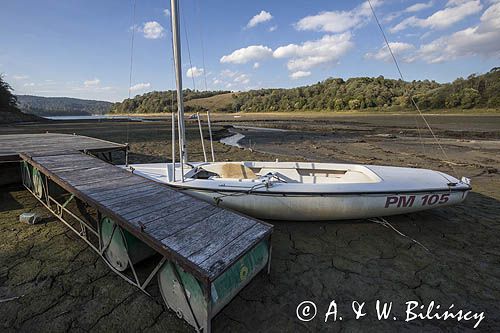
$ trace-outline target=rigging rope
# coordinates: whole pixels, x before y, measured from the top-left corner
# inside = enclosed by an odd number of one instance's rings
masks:
[[[438,138],[435,134],[430,125],[421,111],[413,97],[411,93],[408,90],[410,99],[412,104],[416,109],[426,125],[434,139],[438,145],[446,160],[444,162],[450,165],[454,172],[456,176],[457,173],[453,165],[449,160],[448,155],[447,155]],[[370,8],[388,49],[401,79],[401,80],[405,81],[401,70],[398,62],[391,48],[385,33],[380,23],[370,0],[367,0],[369,4]]]
[[[132,98],[131,97],[132,80],[133,68],[133,56],[135,33],[136,28],[135,24],[136,14],[136,0],[133,0],[132,8],[131,23],[132,30],[131,32],[130,53],[129,79],[128,95],[128,99]],[[126,123],[126,142],[128,145],[129,139],[129,121],[127,118]]]
[[[170,58],[172,66],[172,71],[171,76],[172,80],[171,83],[173,88],[171,90],[171,100],[170,111],[172,115],[172,119],[173,123],[172,122],[171,130],[173,131],[172,136],[173,139],[171,143],[172,147],[172,159],[173,167],[174,179],[175,177],[175,149],[176,151],[175,144],[175,116],[176,112],[174,108],[175,90],[175,71],[174,56],[173,35],[172,26],[172,22],[173,21],[169,20],[169,24],[168,26],[170,30],[169,37],[170,35],[171,49],[171,58]],[[179,143],[179,147],[181,147],[180,144],[180,135],[178,138]],[[182,160],[179,161],[182,163]]]
[[[184,29],[185,35],[186,43],[188,54],[189,63],[190,65],[191,75],[193,83],[193,90],[196,90],[195,80],[195,76],[193,72],[193,65],[192,65],[190,49],[189,42],[188,33],[186,23],[186,21],[183,14],[182,16],[182,21]]]
[[[199,22],[200,28],[200,37],[201,47],[202,59],[203,73],[204,81],[205,91],[208,91],[207,83],[207,79],[205,61],[204,41],[203,36],[203,20],[201,15],[200,14],[200,5],[201,1],[196,1],[196,9],[197,21]]]
[[[397,229],[385,219],[381,217],[376,217],[378,218],[372,218],[368,219],[368,221],[379,224],[387,228],[389,228],[393,230],[398,234],[401,236],[410,240],[414,243],[420,246],[426,251],[431,254],[432,254],[432,252],[420,242],[408,236]]]

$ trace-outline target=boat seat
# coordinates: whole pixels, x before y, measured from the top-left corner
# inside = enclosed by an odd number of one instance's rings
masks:
[[[220,163],[214,164],[204,165],[200,167],[205,170],[218,175],[222,178],[235,179],[255,179],[259,178],[251,169],[240,163]]]

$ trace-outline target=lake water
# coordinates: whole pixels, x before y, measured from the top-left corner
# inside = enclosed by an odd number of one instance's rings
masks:
[[[52,120],[124,120],[141,121],[145,121],[146,119],[138,117],[122,116],[100,115],[85,115],[81,116],[46,116],[42,118],[44,118]]]
[[[289,132],[290,130],[285,129],[273,128],[269,128],[246,126],[236,126],[236,125],[231,128],[227,130],[234,135],[220,139],[220,142],[224,144],[240,148],[245,148],[244,144],[240,144],[241,140],[248,136],[252,137],[252,133],[254,135],[259,133],[272,132]],[[245,134],[241,133],[242,130]]]

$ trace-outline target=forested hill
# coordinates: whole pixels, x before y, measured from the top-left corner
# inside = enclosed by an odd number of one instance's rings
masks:
[[[42,116],[70,116],[83,115],[104,114],[109,112],[112,105],[112,103],[104,101],[87,100],[81,99],[62,97],[45,97],[26,95],[17,95],[17,102],[18,106],[23,112]]]
[[[488,73],[481,75],[470,75],[467,79],[459,78],[451,83],[441,84],[430,80],[406,82],[401,80],[386,79],[381,76],[374,78],[362,77],[345,80],[332,78],[310,86],[287,89],[267,89],[250,91],[237,95],[233,103],[234,110],[250,112],[312,110],[355,110],[371,108],[382,108],[403,109],[411,107],[410,95],[422,109],[481,108],[500,108],[500,68],[494,68]]]
[[[222,95],[218,92],[201,92],[186,90],[187,112],[208,109],[212,111],[235,112],[262,112],[328,110],[332,111],[374,109],[402,110],[411,108],[410,95],[415,99],[421,109],[445,109],[500,108],[500,68],[496,67],[487,73],[480,75],[474,74],[465,79],[459,78],[452,82],[443,84],[428,80],[407,82],[401,80],[387,79],[381,76],[375,78],[363,77],[346,79],[331,78],[313,85],[287,89],[261,89]],[[172,91],[165,92],[151,92],[113,105],[112,112],[119,113],[153,113],[170,112],[172,105]],[[232,96],[229,98],[220,98],[224,96]],[[173,107],[176,108],[175,97]]]
[[[172,107],[177,108],[176,100],[177,100],[175,91],[170,90],[168,91],[156,92],[151,92],[141,95],[139,95],[131,99],[126,99],[122,102],[114,103],[111,109],[111,113],[152,113],[171,112]],[[230,93],[230,91],[194,91],[189,89],[183,90],[184,101],[188,102],[191,100],[209,98],[224,94]],[[201,109],[201,107],[191,107],[187,102],[186,111],[189,111],[193,109]],[[228,102],[231,104],[232,100]],[[226,106],[227,102],[223,105]]]

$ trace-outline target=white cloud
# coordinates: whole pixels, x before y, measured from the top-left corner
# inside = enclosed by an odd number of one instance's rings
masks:
[[[386,23],[390,22],[397,18],[406,13],[414,13],[430,8],[434,6],[434,1],[432,0],[428,2],[417,3],[410,6],[401,11],[389,13],[383,18],[383,22]]]
[[[248,85],[251,81],[250,75],[243,73],[239,71],[233,71],[225,69],[220,72],[217,76],[212,79],[212,84],[219,86],[224,86],[225,88],[238,89],[248,89]]]
[[[500,2],[496,2],[484,11],[477,26],[470,27],[447,36],[443,36],[427,44],[421,45],[414,57],[416,59],[421,59],[429,63],[436,63],[454,59],[465,56],[500,57]]]
[[[250,82],[249,78],[247,74],[240,74],[234,78],[234,82],[238,83],[247,84]]]
[[[274,17],[268,12],[263,10],[258,14],[257,14],[251,18],[246,27],[248,28],[252,28],[261,23],[263,23],[271,20]]]
[[[27,87],[31,87],[35,86],[35,83],[31,82],[30,83],[26,83],[22,86]]]
[[[412,44],[401,42],[390,42],[389,44],[390,48],[396,57],[401,56],[416,48]],[[379,60],[388,62],[393,60],[390,54],[389,50],[385,44],[384,46],[374,53],[366,53],[364,58]],[[410,58],[403,57],[402,60],[405,61],[410,61]]]
[[[382,22],[385,23],[386,23],[390,22],[399,17],[404,13],[402,12],[392,12],[387,14],[382,18]]]
[[[426,3],[417,3],[410,6],[405,9],[404,12],[409,13],[417,12],[426,9],[430,8],[433,6],[433,2],[432,0]]]
[[[165,34],[165,29],[158,22],[154,21],[150,21],[145,23],[144,24],[140,31],[143,32],[145,38],[148,39],[157,39],[162,38]]]
[[[252,61],[264,59],[272,55],[272,50],[268,47],[261,45],[254,45],[236,50],[228,55],[224,55],[220,60],[221,63],[226,63],[243,64]]]
[[[97,78],[96,78],[92,80],[88,80],[84,81],[84,85],[86,88],[98,86],[100,82],[101,81]]]
[[[15,80],[24,80],[29,78],[29,76],[27,75],[14,75],[11,77]]]
[[[273,25],[275,26],[271,26],[268,30],[270,32],[276,31],[277,29],[277,25]]]
[[[316,15],[308,16],[303,18],[296,23],[295,26],[297,30],[307,30],[320,31],[332,33],[337,33],[347,31],[354,28],[357,28],[364,24],[371,16],[371,10],[368,2],[365,2],[349,11],[327,11],[321,12]],[[383,2],[380,0],[372,0],[372,4],[374,7],[378,6]]]
[[[144,90],[150,87],[152,85],[149,83],[139,83],[130,87],[130,91],[139,91]]]
[[[483,8],[479,0],[452,0],[447,3],[445,8],[436,12],[430,16],[424,19],[413,16],[407,18],[391,28],[389,32],[395,33],[410,27],[416,27],[436,29],[441,29],[446,28],[460,21],[469,16],[478,12]]]
[[[295,79],[303,78],[311,75],[311,72],[309,71],[297,71],[290,74],[290,78]]]
[[[165,9],[163,10],[164,16],[169,17],[170,15],[170,10],[169,9]]]
[[[198,68],[195,66],[193,67],[188,69],[186,73],[186,76],[190,78],[202,76],[204,72],[204,69],[202,68]]]
[[[228,77],[230,78],[235,76],[239,73],[229,70],[225,69],[220,72],[220,75],[223,77]]]
[[[351,40],[351,34],[347,32],[342,34],[332,35],[324,35],[320,40],[307,41],[299,45],[295,44],[291,44],[277,48],[272,55],[276,58],[290,58],[287,64],[288,69],[291,71],[305,71],[317,66],[332,64],[338,61],[339,58],[355,45]]]
[[[253,65],[253,66],[254,69],[258,69],[260,67],[260,63],[259,62],[255,62]]]

